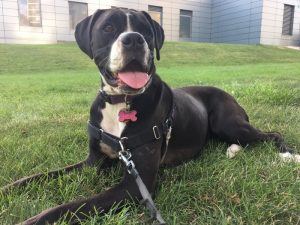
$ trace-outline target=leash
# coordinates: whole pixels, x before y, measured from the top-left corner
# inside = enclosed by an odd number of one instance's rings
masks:
[[[123,162],[126,167],[127,171],[134,179],[138,187],[143,199],[141,202],[150,211],[151,215],[150,221],[155,219],[159,221],[159,225],[166,225],[166,223],[162,217],[160,212],[156,207],[154,202],[147,188],[141,178],[137,170],[136,170],[134,162],[131,160],[131,156],[132,156],[130,152],[126,150],[123,150],[119,152],[119,159]]]

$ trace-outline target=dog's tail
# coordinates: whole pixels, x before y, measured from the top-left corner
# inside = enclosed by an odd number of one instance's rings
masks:
[[[300,155],[294,153],[294,149],[291,148],[285,143],[283,138],[281,134],[277,132],[266,132],[270,137],[274,137],[272,138],[276,146],[279,150],[280,151],[279,155],[283,160],[288,161],[292,161],[300,163]]]

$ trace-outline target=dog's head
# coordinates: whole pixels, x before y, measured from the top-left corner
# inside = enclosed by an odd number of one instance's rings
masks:
[[[160,50],[164,41],[164,33],[162,27],[150,17],[148,13],[141,11],[117,9],[108,9],[104,10],[98,10],[92,15],[86,18],[76,25],[75,37],[80,49],[88,55],[95,62],[99,69],[102,76],[103,85],[109,92],[117,94],[138,94],[145,90],[151,81],[151,76],[155,73],[154,58],[154,48],[156,52],[156,57],[159,61],[160,55]]]

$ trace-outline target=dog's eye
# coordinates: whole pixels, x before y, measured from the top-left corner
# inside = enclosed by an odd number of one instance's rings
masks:
[[[111,25],[106,25],[103,30],[108,33],[110,33],[114,32],[115,28]]]

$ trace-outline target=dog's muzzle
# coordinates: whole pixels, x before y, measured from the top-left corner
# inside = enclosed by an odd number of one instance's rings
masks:
[[[137,92],[147,87],[151,81],[151,76],[154,70],[153,59],[153,55],[149,48],[147,43],[144,38],[140,33],[136,32],[125,32],[119,35],[119,36],[113,44],[110,53],[108,62],[103,67],[99,66],[100,71],[106,80],[107,83],[112,86],[118,88],[124,92]]]

